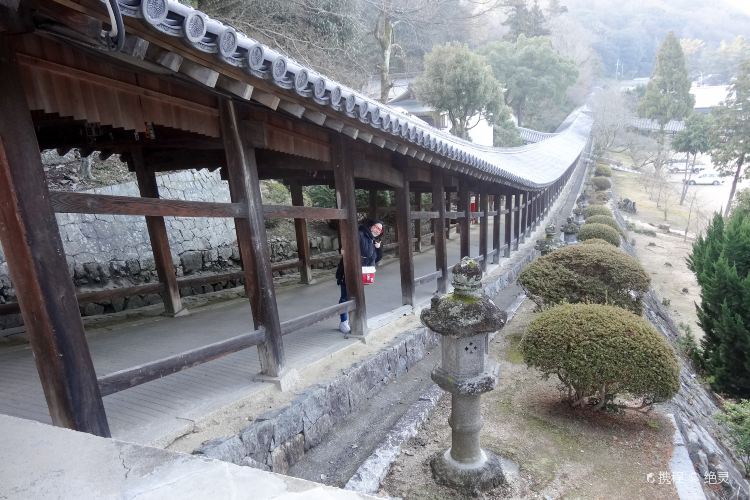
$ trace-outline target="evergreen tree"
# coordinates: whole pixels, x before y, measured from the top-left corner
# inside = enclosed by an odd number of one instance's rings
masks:
[[[551,32],[545,27],[546,19],[542,10],[539,6],[537,0],[534,0],[533,6],[529,8],[525,0],[513,0],[509,7],[508,17],[503,23],[504,26],[508,26],[510,30],[504,37],[505,40],[515,42],[521,34],[522,35],[529,37],[547,36]]]
[[[730,208],[740,177],[748,177],[747,169],[743,171],[745,163],[750,157],[750,103],[750,59],[741,64],[738,76],[730,87],[729,95],[721,107],[714,110],[715,125],[712,140],[711,156],[714,164],[723,175],[733,175],[733,181],[725,211],[725,217],[729,214]]]
[[[693,251],[688,261],[690,269],[695,273],[701,289],[701,304],[697,308],[699,323],[704,332],[702,357],[704,366],[716,389],[735,396],[750,397],[750,217],[747,210],[737,210],[727,222],[717,213],[704,236],[699,237],[693,247]]]
[[[672,120],[681,120],[686,118],[693,109],[694,98],[689,92],[691,84],[686,67],[684,55],[678,39],[673,32],[669,32],[658,52],[653,73],[646,88],[644,95],[639,104],[638,111],[640,116],[654,120],[659,126],[658,143],[659,147],[655,167],[658,171],[663,163],[664,157],[664,128]]]
[[[693,171],[697,157],[697,154],[709,151],[711,144],[712,122],[711,117],[705,114],[693,113],[686,119],[685,128],[675,135],[672,141],[672,146],[675,151],[681,152],[686,154],[685,172],[683,182],[682,192],[680,200],[680,205],[682,205],[686,197],[689,185],[689,181]]]

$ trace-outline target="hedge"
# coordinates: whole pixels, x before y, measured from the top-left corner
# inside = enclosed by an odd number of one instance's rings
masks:
[[[600,410],[613,401],[618,394],[640,398],[645,406],[670,399],[679,390],[679,368],[675,354],[665,339],[645,319],[618,307],[593,304],[565,304],[545,311],[532,321],[522,339],[520,347],[526,364],[536,368],[546,376],[557,375],[565,388],[568,399],[573,406],[591,404]]]
[[[592,178],[592,183],[596,189],[596,190],[600,191],[604,191],[611,188],[611,181],[606,177],[601,176]]]
[[[649,290],[650,278],[636,259],[609,244],[583,244],[563,247],[535,260],[519,275],[518,281],[531,299],[541,307],[552,306],[563,303],[576,303],[580,302],[617,305],[639,314],[642,310],[641,297]]]
[[[610,167],[606,165],[601,164],[596,167],[594,174],[596,176],[611,177],[612,173],[612,171]]]
[[[584,244],[601,244],[609,246],[613,246],[608,241],[598,238],[592,238],[581,242]]]
[[[618,231],[607,225],[600,223],[590,223],[586,222],[581,228],[579,232],[578,239],[582,241],[593,238],[603,239],[615,246],[620,246],[620,235]]]
[[[596,215],[590,217],[586,219],[586,223],[589,224],[597,223],[598,224],[604,224],[611,227],[621,233],[621,229],[614,218],[609,216],[603,215]]]
[[[597,215],[606,215],[612,217],[613,215],[612,211],[608,207],[598,206],[589,206],[584,209],[584,215],[586,218]]]

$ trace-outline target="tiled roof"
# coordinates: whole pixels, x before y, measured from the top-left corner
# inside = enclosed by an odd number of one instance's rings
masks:
[[[518,148],[503,149],[482,147],[460,139],[416,120],[387,105],[380,103],[288,58],[280,53],[195,9],[172,0],[117,0],[123,15],[143,19],[150,27],[172,37],[178,37],[196,50],[213,55],[224,64],[244,70],[248,75],[273,82],[279,88],[294,92],[316,104],[330,108],[333,112],[358,119],[363,130],[372,129],[393,135],[422,148],[441,158],[466,165],[468,175],[474,169],[479,173],[528,188],[543,188],[558,179],[584,149],[590,132],[591,119],[581,111],[565,130],[542,142]]]

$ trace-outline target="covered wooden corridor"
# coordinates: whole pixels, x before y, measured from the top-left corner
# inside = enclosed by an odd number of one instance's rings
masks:
[[[100,44],[101,29],[113,23],[104,4],[96,0],[43,0],[0,9],[0,159],[0,238],[22,313],[52,423],[104,436],[111,432],[102,398],[245,349],[257,347],[260,374],[283,385],[291,366],[285,343],[294,342],[294,334],[345,310],[351,313],[352,334],[367,337],[368,302],[361,282],[355,189],[395,191],[398,234],[409,236],[413,220],[433,220],[435,253],[425,270],[415,267],[412,244],[399,244],[400,305],[414,305],[419,285],[445,293],[448,274],[447,220],[456,219],[462,227],[457,256],[472,255],[471,218],[479,219],[476,255],[484,266],[508,256],[540,222],[571,176],[588,141],[590,118],[578,111],[565,130],[536,144],[510,149],[481,148],[420,123],[301,66],[202,13],[173,1],[110,0],[125,18],[116,45]],[[95,368],[78,309],[78,297],[68,272],[55,212],[145,216],[166,313],[179,317],[183,309],[163,217],[221,217],[234,219],[249,303],[246,325],[227,338],[180,353],[103,373]],[[338,220],[350,301],[338,305],[334,295],[328,304],[301,316],[282,317],[274,289],[264,221],[272,217],[296,220],[298,241],[306,241],[306,219]],[[39,150],[75,148],[121,155],[137,175],[141,198],[48,191]],[[160,171],[219,168],[232,196],[229,204],[160,199],[154,176]],[[262,205],[259,179],[280,179],[291,187],[294,206]],[[301,185],[328,184],[336,190],[337,208],[305,207],[301,198]],[[410,193],[430,193],[434,204],[429,210],[411,204]],[[304,275],[309,274],[310,256],[303,250],[296,265]],[[473,213],[469,201],[472,194],[480,201]]]

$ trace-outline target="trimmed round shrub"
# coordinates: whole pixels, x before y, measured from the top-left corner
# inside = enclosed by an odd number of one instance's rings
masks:
[[[650,278],[638,261],[633,257],[607,243],[566,246],[539,258],[526,267],[517,280],[532,300],[542,308],[563,303],[592,303],[616,305],[640,314],[642,309],[641,297],[649,290]]]
[[[573,406],[591,405],[601,409],[612,403],[617,395],[626,395],[643,400],[639,408],[670,399],[679,390],[679,368],[675,354],[665,339],[645,319],[618,307],[593,304],[564,304],[545,311],[532,321],[522,339],[520,347],[526,364],[536,368],[546,376],[556,375],[562,383],[566,396]]]
[[[614,218],[609,216],[603,215],[594,215],[585,220],[587,224],[591,224],[595,223],[600,224],[604,224],[611,227],[619,232],[621,231],[619,226]]]
[[[609,200],[609,193],[602,191],[597,191],[591,198],[589,202],[592,205],[606,205]]]
[[[609,246],[613,246],[607,241],[602,239],[596,238],[591,238],[593,239],[589,239],[582,242],[584,244],[601,244]]]
[[[611,177],[612,173],[612,171],[610,167],[606,165],[600,164],[596,167],[594,174],[596,176]]]
[[[600,206],[589,206],[584,209],[584,215],[586,218],[597,215],[606,215],[612,217],[613,215],[612,211],[608,207]]]
[[[602,239],[617,247],[620,245],[620,235],[618,231],[607,225],[599,223],[590,223],[586,222],[581,228],[578,235],[578,239],[581,241],[594,238]]]
[[[599,176],[592,178],[592,183],[597,191],[604,191],[611,188],[611,181],[606,177]]]

